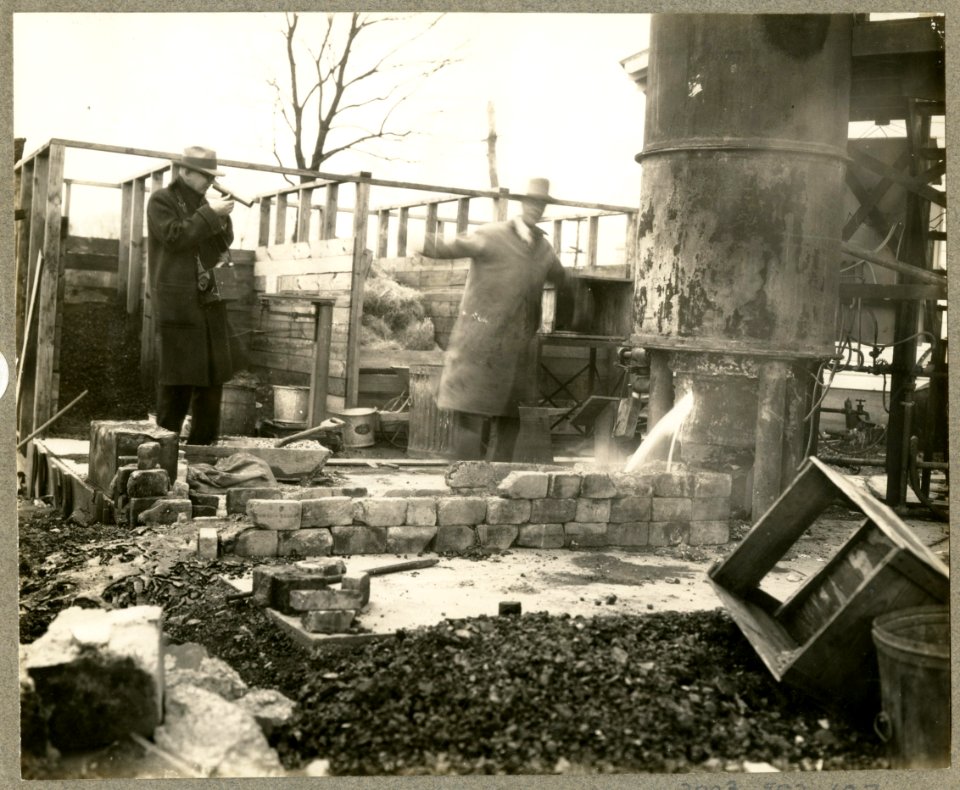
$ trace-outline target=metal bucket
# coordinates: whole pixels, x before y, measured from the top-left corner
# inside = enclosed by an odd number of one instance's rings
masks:
[[[409,367],[409,389],[411,402],[408,431],[408,441],[407,454],[412,457],[442,457],[449,456],[452,450],[454,425],[453,415],[450,411],[438,408],[436,401],[443,365],[416,364]]]
[[[351,408],[339,412],[336,416],[345,421],[342,430],[343,442],[345,447],[366,447],[374,445],[377,416],[376,410],[372,408]]]
[[[252,436],[256,428],[256,405],[255,388],[248,386],[227,383],[223,385],[222,390],[220,420],[220,435]]]
[[[279,423],[299,427],[305,427],[307,423],[309,410],[309,387],[295,386],[273,385],[274,413],[274,420]]]
[[[872,629],[872,637],[877,650],[880,678],[882,710],[875,722],[877,733],[887,744],[892,768],[941,768],[949,766],[951,721],[950,712],[950,628],[949,609],[944,606],[925,606],[897,611],[875,618]]]

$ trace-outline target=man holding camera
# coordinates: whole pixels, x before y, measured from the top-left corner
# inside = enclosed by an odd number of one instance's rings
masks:
[[[175,176],[169,185],[151,194],[147,208],[149,278],[158,346],[158,384],[157,425],[180,434],[188,409],[192,416],[189,444],[213,444],[218,437],[222,386],[233,374],[229,334],[225,303],[210,298],[210,270],[227,257],[234,233],[230,217],[235,201],[214,196],[209,202],[204,195],[219,175],[215,151],[194,145],[185,149],[181,159],[173,161]]]

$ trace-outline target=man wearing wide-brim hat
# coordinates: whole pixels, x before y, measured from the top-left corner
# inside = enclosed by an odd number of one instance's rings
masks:
[[[547,280],[561,286],[565,273],[555,252],[537,225],[550,198],[548,179],[533,178],[522,198],[522,214],[508,221],[489,223],[448,243],[427,239],[422,255],[442,259],[472,258],[459,311],[446,351],[437,402],[438,407],[453,411],[456,422],[454,455],[461,459],[486,457],[490,460],[511,461],[519,425],[519,404],[537,402],[537,379],[532,343],[541,322],[542,291]],[[483,443],[492,423],[494,442],[484,451]]]
[[[201,272],[215,266],[227,252],[234,236],[229,215],[234,206],[233,200],[213,197],[209,202],[204,195],[220,173],[215,150],[191,145],[173,163],[176,175],[169,185],[151,194],[147,207],[148,229],[148,271],[158,346],[158,381],[157,424],[179,434],[188,410],[192,416],[188,442],[192,444],[212,444],[218,436],[222,385],[233,373],[228,324],[224,302],[206,303],[201,300],[201,286],[198,282]]]

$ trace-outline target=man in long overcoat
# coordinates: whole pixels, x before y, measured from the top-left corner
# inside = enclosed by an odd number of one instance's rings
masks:
[[[188,409],[192,417],[188,442],[192,444],[212,444],[218,436],[222,386],[233,374],[227,317],[224,302],[203,304],[198,283],[200,271],[214,267],[228,250],[233,238],[233,228],[229,215],[234,205],[233,200],[216,198],[206,201],[205,194],[219,173],[215,151],[193,145],[175,162],[180,172],[169,185],[151,194],[148,204],[148,266],[158,345],[158,385],[157,424],[179,434]]]
[[[519,427],[518,404],[537,400],[537,372],[533,369],[535,358],[531,344],[540,325],[543,286],[548,280],[562,286],[564,271],[556,254],[537,224],[549,199],[549,180],[533,178],[522,201],[522,214],[509,221],[489,223],[449,243],[429,239],[423,249],[424,256],[447,259],[468,257],[472,259],[457,317],[445,355],[437,402],[438,407],[453,411],[456,422],[454,455],[462,459],[482,457],[484,437],[492,425],[493,441],[486,454],[490,460],[511,460]]]

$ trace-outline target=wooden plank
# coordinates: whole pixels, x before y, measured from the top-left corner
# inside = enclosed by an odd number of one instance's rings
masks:
[[[121,190],[120,229],[118,253],[118,278],[117,283],[118,297],[125,301],[126,297],[129,274],[130,236],[130,215],[133,198],[133,181],[123,182]]]
[[[871,21],[853,26],[852,53],[854,57],[860,57],[882,55],[903,55],[907,53],[935,53],[942,52],[944,48],[944,41],[933,20],[929,18]]]
[[[265,197],[260,200],[259,216],[258,241],[258,247],[266,247],[269,243],[270,238],[271,216],[271,210],[274,200],[270,197]]]
[[[380,210],[378,213],[377,242],[377,258],[383,258],[387,255],[389,235],[389,226],[390,212],[385,210]]]
[[[352,239],[329,239],[327,240],[312,240],[301,242],[295,242],[269,247],[258,247],[254,254],[256,261],[299,261],[308,259],[331,258],[342,256],[352,256],[353,248]]]
[[[438,238],[437,203],[430,203],[427,207],[427,211],[424,229],[424,249],[429,249]]]
[[[563,224],[562,220],[553,220],[552,243],[553,247],[558,256],[559,256],[562,251],[562,230]]]
[[[370,184],[359,181],[356,185],[356,192],[353,217],[354,261],[352,276],[349,329],[346,378],[347,388],[345,395],[347,407],[354,407],[357,402],[359,379],[359,348],[363,303],[364,285],[372,258],[365,246],[369,218]],[[360,174],[368,177],[369,173]]]
[[[87,255],[95,257],[111,257],[116,258],[119,252],[119,241],[115,239],[95,237],[84,237],[71,235],[66,238],[64,244],[65,252],[73,256],[80,256]]]
[[[327,415],[326,407],[329,377],[331,373],[331,347],[333,307],[328,304],[316,304],[316,311],[313,364],[311,368],[310,391],[310,406],[308,414],[308,425],[312,427],[323,421]]]
[[[297,219],[296,241],[308,241],[310,237],[311,208],[312,202],[313,189],[309,188],[301,188],[299,192],[299,205]]]
[[[43,267],[41,276],[36,353],[36,369],[32,425],[39,426],[50,418],[57,408],[54,380],[56,365],[56,325],[61,306],[58,299],[60,271],[63,262],[60,253],[61,216],[60,212],[65,150],[62,145],[51,145],[46,156],[47,162],[47,179],[43,250]]]
[[[84,289],[89,288],[115,290],[117,277],[116,272],[103,271],[89,271],[73,269],[65,270],[66,288]]]
[[[587,267],[596,267],[598,258],[599,221],[599,217],[595,216],[591,216],[588,221],[588,236],[587,253],[586,257],[587,261]]]
[[[406,255],[407,240],[408,234],[409,208],[401,208],[399,215],[397,245],[397,256],[402,257]]]
[[[117,273],[118,255],[116,251],[111,255],[96,253],[79,253],[66,249],[65,254],[65,268],[69,270],[79,270]]]
[[[337,216],[339,184],[328,184],[325,189],[324,218],[321,233],[321,239],[332,239],[336,237],[337,233]]]
[[[856,165],[887,178],[923,198],[939,206],[945,208],[947,204],[947,198],[945,192],[936,189],[928,185],[924,176],[916,177],[907,172],[900,171],[852,145],[848,145],[848,154]]]
[[[132,195],[130,215],[129,248],[129,263],[126,298],[126,310],[128,315],[135,315],[139,310],[142,292],[143,264],[144,255],[143,240],[145,181],[141,179],[134,182],[132,189]]]
[[[456,231],[457,235],[465,234],[468,230],[469,224],[469,218],[470,198],[466,197],[458,200],[456,227]]]
[[[328,272],[286,272],[276,275],[276,293],[299,292],[306,294],[321,294],[335,298],[343,296],[349,297],[352,277],[349,272],[336,271]],[[306,268],[319,268],[315,266]]]
[[[507,221],[509,210],[509,190],[505,188],[500,188],[494,201],[495,207],[495,214],[497,221]]]
[[[286,221],[287,203],[288,199],[286,194],[278,194],[276,198],[275,227],[274,232],[274,244],[281,245],[287,241],[286,230]]]
[[[34,187],[33,178],[34,163],[32,159],[15,172],[20,178],[18,194],[18,208],[23,219],[15,223],[16,243],[16,301],[15,312],[16,318],[15,341],[18,348],[22,345],[24,333],[24,318],[32,282],[31,271],[30,244],[33,191]]]

